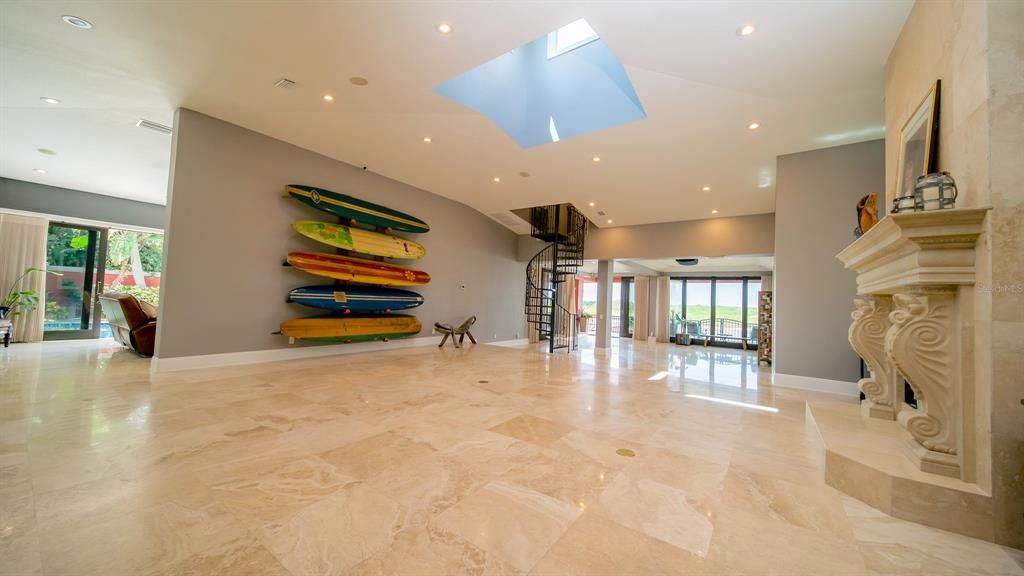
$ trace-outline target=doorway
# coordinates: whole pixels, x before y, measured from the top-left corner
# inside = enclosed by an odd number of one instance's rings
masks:
[[[104,270],[107,254],[107,229],[75,224],[51,223],[48,230],[47,249],[47,270],[55,273],[47,277],[44,317],[44,340],[100,338],[102,325],[98,297],[103,290]]]

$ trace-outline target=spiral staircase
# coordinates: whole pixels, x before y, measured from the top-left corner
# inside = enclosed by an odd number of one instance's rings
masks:
[[[576,315],[566,307],[571,300],[572,283],[566,285],[566,280],[571,280],[583,263],[583,253],[586,234],[589,223],[585,217],[570,204],[533,207],[530,214],[531,236],[549,244],[531,259],[527,267],[526,299],[525,306],[527,321],[536,328],[541,339],[547,341],[550,353],[563,348],[570,352],[577,348],[577,337],[578,327]]]

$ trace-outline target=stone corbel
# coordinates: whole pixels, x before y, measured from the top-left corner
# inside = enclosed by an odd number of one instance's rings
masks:
[[[870,376],[859,380],[858,386],[866,398],[862,406],[865,414],[875,418],[894,420],[902,405],[902,381],[891,359],[887,356],[885,348],[886,334],[891,325],[889,315],[892,310],[892,297],[887,295],[873,295],[854,298],[855,308],[851,315],[853,320],[848,333],[849,342],[853,348],[867,364],[870,370]]]
[[[960,478],[961,468],[958,447],[959,419],[957,410],[959,390],[958,364],[955,359],[956,343],[956,295],[955,290],[934,289],[926,291],[893,295],[893,310],[889,317],[892,325],[888,330],[885,341],[886,353],[914,391],[918,405],[917,409],[906,407],[898,413],[898,422],[911,434],[910,455],[922,470]]]

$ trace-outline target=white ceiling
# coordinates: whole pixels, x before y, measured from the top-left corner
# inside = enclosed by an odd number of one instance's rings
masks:
[[[0,175],[163,204],[171,138],[133,126],[139,117],[170,125],[175,107],[188,107],[342,160],[467,204],[487,214],[554,202],[573,202],[604,227],[608,218],[621,225],[700,218],[773,212],[775,155],[882,137],[883,65],[913,1],[890,0],[883,2],[283,2],[0,2]],[[649,116],[645,120],[523,151],[486,118],[433,93],[431,87],[579,17],[585,17],[623,63]],[[89,19],[96,27],[86,32],[61,22],[62,13]],[[759,26],[756,34],[741,38],[734,31],[748,21]],[[271,86],[282,75],[298,83],[287,91]],[[442,20],[455,26],[447,38],[433,29]],[[355,87],[346,80],[354,75],[369,78],[369,87]],[[57,107],[40,102],[41,95],[62,99]],[[36,148],[56,149],[57,156],[41,156]],[[337,98],[332,104],[320,99],[328,91]],[[755,120],[762,125],[755,133],[745,127]]]
[[[626,275],[635,274],[648,275],[653,273],[724,274],[751,273],[753,274],[770,273],[774,270],[774,256],[726,256],[724,257],[699,257],[697,265],[689,266],[682,266],[673,259],[655,259],[615,260],[613,270],[616,275]],[[586,260],[580,269],[581,273],[593,275],[597,273],[597,260]]]

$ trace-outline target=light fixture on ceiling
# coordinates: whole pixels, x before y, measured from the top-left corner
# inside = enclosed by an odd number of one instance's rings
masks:
[[[154,122],[141,118],[136,123],[137,127],[145,128],[163,134],[168,135],[172,134],[173,131],[171,127]]]
[[[59,104],[62,102],[61,101],[55,98],[49,97],[40,97],[41,98],[39,99],[45,103],[53,105]]]
[[[711,187],[709,186],[705,186],[701,189],[706,192],[711,190]]]
[[[755,130],[759,128],[760,124],[756,122],[753,122],[748,125],[748,129],[751,130]]]
[[[82,29],[91,29],[94,27],[92,23],[82,18],[71,15],[64,15],[61,19],[66,23],[77,28]]]
[[[602,159],[598,156],[594,156],[592,159],[593,162],[596,163],[600,162],[601,160]]]
[[[39,174],[46,174],[47,172],[47,170],[40,168],[34,168],[33,171]]]
[[[589,206],[592,207],[596,206],[595,205],[595,202],[589,202]]]
[[[443,22],[436,25],[435,29],[442,35],[447,35],[453,31],[452,25]]]
[[[749,36],[758,30],[755,25],[750,24],[746,24],[736,29],[736,34],[740,36]]]
[[[497,176],[493,178],[493,180],[496,184],[497,183],[501,181],[500,177],[497,177]]]
[[[613,220],[612,219],[608,219],[607,222],[608,224],[612,224],[613,222]]]
[[[716,209],[714,209],[710,212],[713,214],[717,214],[718,212],[718,210]]]
[[[431,143],[432,141],[431,137],[428,136],[423,138],[423,142],[427,143]]]
[[[327,102],[332,102],[335,100],[334,99],[333,95],[329,94],[324,94],[323,96],[323,100]]]
[[[355,76],[349,78],[349,82],[354,85],[359,86],[365,86],[369,84],[369,81],[363,77]]]
[[[54,150],[45,148],[37,148],[37,151],[42,154],[52,156],[57,154]]]

